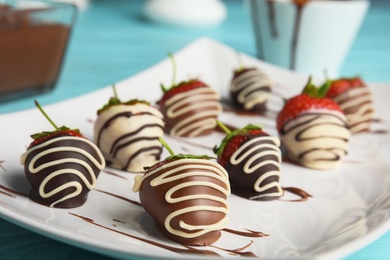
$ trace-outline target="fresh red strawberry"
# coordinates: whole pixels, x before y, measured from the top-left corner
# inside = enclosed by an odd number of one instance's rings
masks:
[[[365,86],[365,84],[360,77],[356,77],[352,78],[342,78],[335,80],[331,81],[330,87],[326,94],[326,97],[331,98],[333,98],[332,99],[341,94],[352,88],[360,87]]]
[[[214,151],[217,155],[217,160],[220,165],[224,167],[229,159],[232,155],[241,145],[243,143],[251,137],[261,135],[266,135],[266,134],[261,127],[253,125],[247,125],[246,127],[230,132],[230,130],[225,131],[228,133],[222,141],[220,146],[214,148]],[[220,127],[224,127],[219,123],[218,123]]]
[[[324,97],[328,90],[330,85],[330,81],[327,81],[324,85],[319,88],[313,85],[310,78],[302,93],[286,101],[283,108],[279,113],[277,117],[277,129],[279,133],[284,123],[296,117],[303,112],[307,111],[311,109],[326,109],[340,111],[342,112],[338,105],[334,101],[329,98]]]
[[[54,131],[44,131],[40,133],[32,134],[31,137],[35,140],[29,145],[28,149],[33,147],[46,141],[57,137],[66,136],[73,136],[84,137],[80,132],[78,129],[71,129],[65,126],[57,127],[55,124],[48,116],[43,110],[42,108],[37,101],[34,101],[37,107],[51,124],[52,124],[55,129]]]

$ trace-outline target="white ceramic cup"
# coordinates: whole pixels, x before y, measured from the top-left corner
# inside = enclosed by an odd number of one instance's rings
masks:
[[[324,70],[331,77],[340,76],[339,71],[361,25],[369,6],[369,0],[346,0],[342,1],[328,0],[311,0],[300,6],[293,0],[248,0],[257,49],[257,56],[263,60],[276,65],[314,76],[324,76]]]

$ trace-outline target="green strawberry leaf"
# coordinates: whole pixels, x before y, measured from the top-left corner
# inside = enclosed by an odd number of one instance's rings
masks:
[[[108,102],[109,103],[107,103],[101,108],[97,111],[97,113],[98,115],[110,107],[115,105],[122,104],[122,102],[119,98],[115,97],[111,97]]]
[[[217,146],[214,147],[213,150],[216,155],[219,156],[221,155],[223,151],[227,144],[232,138],[238,135],[243,134],[252,130],[262,129],[262,127],[256,125],[250,124],[244,127],[245,128],[238,129],[227,134],[222,141],[219,147]]]
[[[217,158],[206,155],[201,155],[183,154],[175,154],[177,155],[172,155],[168,156],[165,160],[169,160],[186,159],[206,159],[208,160],[215,159]]]
[[[310,76],[308,81],[302,92],[302,94],[305,94],[313,98],[324,98],[329,89],[331,85],[332,81],[330,80],[326,80],[326,81],[323,85],[319,87],[313,84],[312,81],[312,76]]]
[[[38,133],[37,133],[30,135],[32,139],[36,140],[40,138],[48,136],[60,131],[65,131],[70,130],[80,134],[80,133],[79,129],[71,129],[65,126],[62,126],[57,129],[53,131],[45,131]]]

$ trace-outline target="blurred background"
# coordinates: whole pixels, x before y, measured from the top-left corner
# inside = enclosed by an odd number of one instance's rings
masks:
[[[64,98],[69,98],[104,87],[128,77],[148,68],[166,58],[167,51],[174,52],[182,48],[200,37],[210,37],[254,57],[257,53],[250,15],[246,4],[241,0],[226,0],[222,1],[227,15],[219,22],[210,20],[210,25],[198,25],[180,26],[154,21],[147,19],[144,11],[147,1],[111,0],[66,0],[76,3],[80,8],[72,33],[59,80],[54,90],[39,97],[41,104],[53,103]],[[367,82],[390,82],[390,68],[388,64],[390,59],[390,30],[387,25],[390,24],[390,0],[371,0],[370,8],[340,71],[340,75],[347,76],[361,75]],[[13,102],[0,102],[0,114],[33,107],[32,98],[24,98]],[[159,0],[164,2],[173,0]]]

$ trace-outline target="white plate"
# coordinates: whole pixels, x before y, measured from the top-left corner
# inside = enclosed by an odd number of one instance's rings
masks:
[[[340,258],[349,254],[368,244],[388,230],[390,226],[390,163],[387,158],[390,151],[390,135],[369,133],[352,136],[350,152],[341,167],[331,171],[315,171],[283,162],[281,182],[283,186],[300,187],[314,196],[306,202],[273,201],[269,202],[249,201],[231,194],[229,201],[231,208],[229,227],[236,230],[250,229],[264,232],[270,236],[259,238],[244,237],[224,232],[215,245],[221,248],[232,249],[243,247],[254,241],[245,251],[249,251],[264,259],[277,258],[333,257]],[[36,204],[26,197],[0,187],[0,212],[2,217],[24,227],[58,240],[93,251],[116,257],[126,258],[139,256],[170,259],[199,258],[199,255],[182,255],[154,246],[131,237],[127,234],[179,248],[183,247],[162,237],[156,229],[153,221],[142,208],[127,201],[96,190],[90,192],[88,200],[82,207],[71,209],[53,209]],[[0,184],[12,190],[28,193],[30,185],[25,178],[19,158],[31,141],[29,134],[52,128],[36,108],[25,111],[0,116],[1,127],[0,132]],[[178,66],[178,79],[198,77],[220,92],[223,98],[228,98],[228,85],[234,68],[238,66],[236,51],[213,40],[202,38],[174,55]],[[102,106],[112,94],[111,86],[101,90],[73,99],[44,107],[46,111],[58,125],[77,127],[88,137],[92,137],[92,120],[96,119],[96,110]],[[160,83],[170,84],[172,72],[170,60],[166,60],[144,72],[116,84],[119,95],[123,100],[137,98],[155,101],[161,96]],[[244,65],[260,67],[278,83],[276,89],[286,97],[298,93],[306,81],[306,77],[266,64],[243,54]],[[133,200],[138,200],[138,195],[131,191],[134,174],[116,171],[117,175],[102,172],[98,179],[97,188]],[[206,153],[213,155],[211,148],[223,138],[222,134],[215,133],[210,136],[190,140],[191,142],[204,144],[211,149],[201,148],[177,139],[165,137],[176,152]],[[378,129],[389,129],[390,116],[386,111],[390,86],[372,84],[377,112],[377,118],[382,118],[382,123],[375,123]],[[240,127],[250,122],[263,125],[270,134],[276,134],[274,120],[269,118],[240,116],[230,113],[223,113],[221,120]],[[225,257],[238,257],[218,248],[206,247]],[[281,104],[280,98],[275,98],[270,109],[277,110]],[[91,218],[99,227],[69,213]]]

